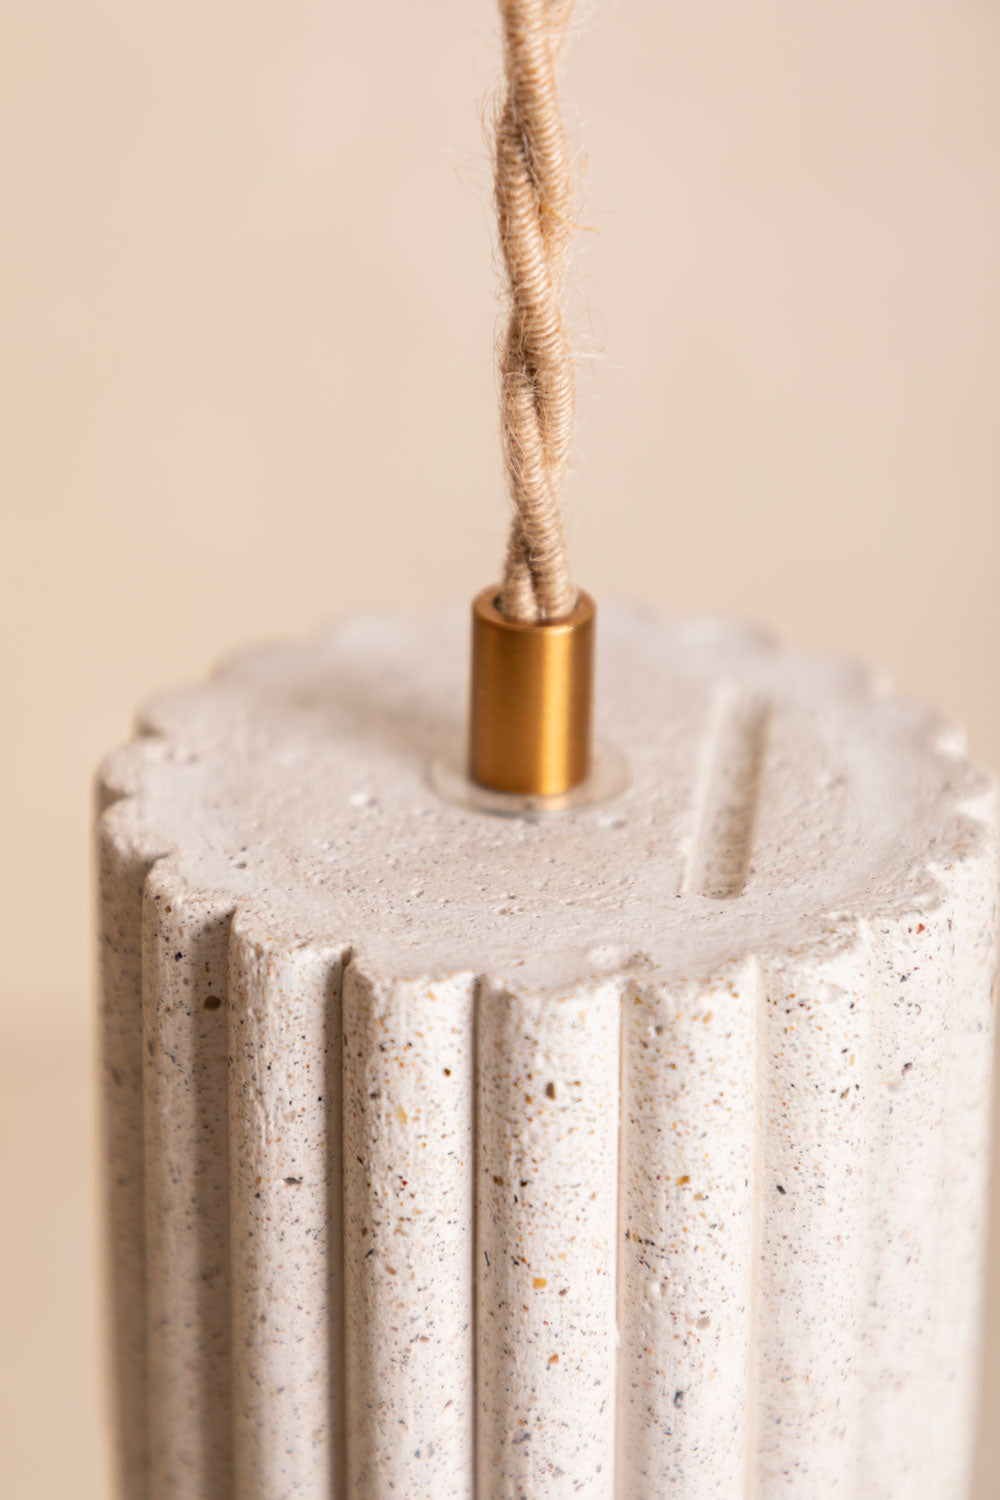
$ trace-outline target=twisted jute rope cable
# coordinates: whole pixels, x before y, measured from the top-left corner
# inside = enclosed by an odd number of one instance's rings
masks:
[[[570,154],[558,105],[556,68],[575,0],[499,0],[504,37],[506,86],[495,132],[495,198],[500,246],[507,273],[511,312],[499,352],[501,430],[509,493],[515,509],[502,582],[500,608],[507,617],[527,621],[558,618],[572,612],[576,598],[568,561],[561,509],[561,482],[569,457],[575,406],[574,373],[563,302],[567,250],[572,226],[573,181]]]

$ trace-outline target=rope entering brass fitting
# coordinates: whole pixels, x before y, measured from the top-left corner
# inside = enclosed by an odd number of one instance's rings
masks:
[[[499,587],[483,590],[473,601],[469,732],[469,774],[472,780],[492,790],[521,795],[559,796],[584,782],[590,772],[594,626],[596,609],[593,599],[582,590],[571,613],[563,618],[534,622],[507,618],[498,608]]]

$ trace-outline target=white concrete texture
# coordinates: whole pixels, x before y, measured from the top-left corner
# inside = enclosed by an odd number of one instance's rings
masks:
[[[967,1493],[975,1427],[997,939],[998,811],[995,785],[967,764],[959,737],[848,662],[779,649],[747,628],[605,609],[599,626],[598,731],[627,754],[632,780],[617,800],[549,819],[496,818],[439,798],[427,764],[455,751],[464,711],[466,619],[350,618],[308,642],[248,650],[201,687],[166,694],[145,710],[137,739],[108,758],[100,776],[98,829],[108,1200],[120,1493],[128,1500],[507,1500],[584,1495],[589,1500],[959,1500]]]

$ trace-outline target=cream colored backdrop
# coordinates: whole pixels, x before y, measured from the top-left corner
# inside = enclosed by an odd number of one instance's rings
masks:
[[[104,1497],[104,1436],[94,1378],[94,1196],[89,1104],[88,777],[98,754],[128,733],[131,706],[152,688],[191,677],[243,639],[305,631],[335,610],[372,605],[421,610],[470,594],[497,572],[505,523],[490,357],[498,312],[483,118],[499,58],[497,23],[489,0],[391,4],[9,0],[0,17],[0,176],[4,224],[0,276],[3,539],[2,972],[0,1059],[7,1223],[0,1256],[6,1327],[0,1383],[0,1490],[10,1495]],[[839,0],[832,2],[602,0],[582,7],[564,84],[567,110],[586,162],[573,304],[580,363],[580,435],[568,500],[577,576],[600,597],[635,595],[671,610],[749,613],[796,643],[855,652],[886,665],[901,686],[965,720],[979,756],[999,766],[1000,508],[1000,8],[991,0]],[[997,1493],[1000,1444],[995,1373],[979,1496]]]

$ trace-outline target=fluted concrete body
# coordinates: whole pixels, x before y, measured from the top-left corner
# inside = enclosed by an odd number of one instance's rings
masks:
[[[976,1416],[998,873],[996,792],[928,716],[878,690],[850,664],[788,653],[733,625],[678,624],[606,611],[598,676],[603,732],[628,754],[632,784],[613,802],[547,821],[501,820],[440,800],[425,769],[458,738],[465,666],[463,621],[352,620],[309,643],[248,652],[204,687],[164,697],[145,712],[142,736],[108,759],[101,778],[99,834],[107,1164],[121,1493],[128,1500],[455,1500],[585,1496],[593,1500],[937,1500],[965,1495]]]

